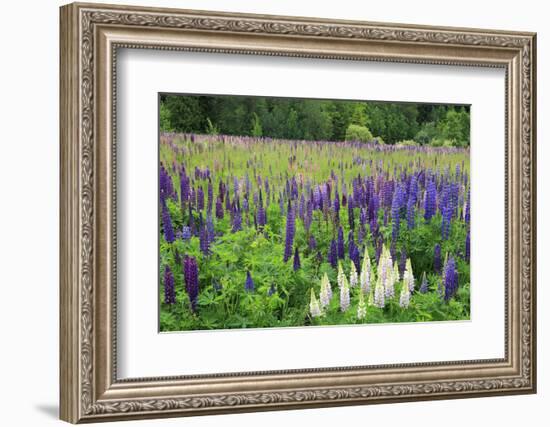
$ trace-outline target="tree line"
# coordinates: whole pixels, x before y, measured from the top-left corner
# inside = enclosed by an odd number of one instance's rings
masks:
[[[160,99],[160,130],[171,132],[221,134],[306,140],[352,140],[390,144],[449,146],[470,146],[470,106],[331,100],[240,96],[183,95],[161,94]]]

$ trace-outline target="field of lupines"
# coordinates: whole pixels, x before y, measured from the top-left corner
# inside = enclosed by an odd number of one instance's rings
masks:
[[[159,201],[160,331],[428,321],[469,319],[470,310],[470,211],[469,152],[467,148],[403,147],[351,142],[302,141],[230,136],[162,133],[160,138]]]

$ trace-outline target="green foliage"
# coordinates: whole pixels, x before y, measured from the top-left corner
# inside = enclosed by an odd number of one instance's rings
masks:
[[[366,103],[367,124],[368,128],[376,135],[382,136],[387,143],[393,144],[401,140],[412,139],[417,132],[419,127],[417,120],[418,114],[417,108],[414,104],[380,103]]]
[[[206,118],[207,122],[206,133],[210,135],[215,135],[219,134],[219,131],[217,127],[213,125],[213,124],[210,119],[211,118]]]
[[[463,107],[458,110],[453,109],[448,110],[443,120],[439,122],[437,127],[442,139],[446,139],[452,141],[454,146],[464,147],[465,146],[469,146],[470,140],[470,116]]]
[[[404,248],[411,259],[416,284],[409,307],[404,309],[399,306],[399,294],[403,281],[396,282],[396,294],[383,309],[368,304],[366,319],[357,319],[359,288],[351,288],[351,306],[345,313],[340,310],[336,271],[327,261],[326,256],[331,240],[336,237],[337,225],[342,225],[346,239],[350,231],[347,209],[341,209],[337,219],[315,209],[309,233],[305,228],[302,220],[297,220],[294,244],[300,251],[302,268],[295,272],[291,261],[283,262],[286,219],[273,195],[268,201],[265,191],[263,195],[267,213],[267,225],[260,231],[254,228],[254,209],[243,213],[243,230],[232,233],[229,213],[214,222],[216,237],[208,256],[201,253],[199,239],[196,235],[187,240],[179,238],[169,245],[159,231],[160,276],[164,265],[169,265],[174,275],[176,291],[176,305],[164,304],[163,278],[159,276],[160,326],[162,331],[256,327],[268,327],[456,320],[468,319],[470,315],[470,265],[461,257],[467,230],[463,222],[456,218],[452,220],[449,240],[441,238],[441,217],[439,213],[426,223],[420,210],[415,215],[415,228],[409,229],[403,216],[396,246],[396,254]],[[196,137],[195,143],[176,135],[173,141],[181,150],[173,150],[171,144],[160,144],[160,159],[165,164],[183,164],[190,172],[196,167],[209,167],[212,171],[224,159],[232,164],[230,172],[222,168],[216,178],[231,182],[232,176],[243,176],[252,171],[248,162],[252,156],[261,159],[264,170],[272,170],[271,185],[290,168],[288,158],[297,157],[292,167],[295,176],[305,176],[318,183],[341,165],[350,165],[358,155],[368,156],[373,166],[365,166],[364,175],[373,174],[381,159],[390,166],[388,174],[400,173],[399,167],[410,167],[411,162],[433,170],[454,170],[455,165],[465,163],[466,172],[470,166],[467,151],[436,154],[398,149],[394,151],[370,150],[351,144],[335,149],[335,144],[319,144],[313,156],[310,144],[291,143],[271,145],[260,139],[252,151],[234,144],[226,144],[218,137]],[[443,278],[434,272],[433,249],[438,242],[444,253],[454,254],[459,275],[459,291],[450,301],[444,301],[439,291]],[[176,251],[180,258],[186,255],[197,257],[199,267],[199,293],[197,314],[192,312],[185,288],[181,261],[177,262]],[[319,296],[321,278],[325,272],[329,276],[334,296],[322,316],[313,318],[308,311],[311,288]],[[189,211],[181,208],[179,202],[168,198],[166,202],[175,231],[189,223]],[[378,211],[380,231],[387,243],[391,240],[391,221],[385,226],[383,208]],[[376,276],[375,249],[372,237],[368,230],[363,242],[373,263],[373,271]],[[351,183],[358,169],[350,166],[338,170],[343,181]],[[255,285],[254,292],[245,292],[246,271],[250,271]],[[425,271],[429,285],[427,293],[419,293],[421,277]],[[308,244],[310,235],[315,235],[318,249],[310,250]],[[343,265],[346,275],[350,274],[350,261],[347,253]],[[173,173],[174,188],[179,189],[179,175]],[[360,217],[360,208],[354,208],[355,219]],[[200,216],[194,212],[194,220],[198,223]],[[316,167],[310,167],[310,158]],[[322,254],[319,260],[317,250]]]
[[[355,124],[350,124],[347,129],[345,137],[345,141],[352,141],[369,142],[373,140],[374,138],[372,134],[368,128],[364,126],[360,126]]]
[[[159,121],[160,131],[163,132],[171,132],[174,130],[171,123],[171,112],[170,110],[164,102],[161,102],[160,105],[159,117]]]
[[[255,111],[253,114],[252,127],[251,136],[256,137],[261,137],[263,132],[262,129],[261,123],[259,117]]]
[[[435,122],[427,122],[422,125],[420,129],[414,138],[416,142],[421,145],[427,145],[431,143],[433,139],[435,139],[438,135],[438,131]]]
[[[188,133],[210,133],[215,129],[220,134],[244,136],[260,136],[301,140],[325,140],[340,141],[345,139],[350,125],[354,125],[368,128],[371,133],[389,144],[394,144],[400,141],[413,139],[422,145],[428,144],[435,138],[452,140],[455,146],[469,146],[469,107],[461,107],[438,105],[307,99],[231,96],[199,96],[161,95],[160,122],[161,130]]]

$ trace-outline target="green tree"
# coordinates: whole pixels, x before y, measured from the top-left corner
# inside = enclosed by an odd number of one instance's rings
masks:
[[[258,115],[257,115],[255,111],[253,114],[251,135],[255,137],[261,137],[263,133],[262,132],[262,128],[260,120]]]
[[[345,137],[346,141],[352,141],[369,142],[373,140],[374,138],[372,134],[368,128],[364,126],[360,126],[355,124],[350,124],[347,129]]]
[[[438,123],[437,128],[442,139],[451,140],[455,146],[469,146],[470,142],[470,116],[463,107],[458,110],[452,109],[448,110],[443,120]]]
[[[160,130],[163,132],[170,132],[174,130],[172,127],[171,120],[171,113],[169,109],[164,102],[161,101],[160,104],[159,118]]]

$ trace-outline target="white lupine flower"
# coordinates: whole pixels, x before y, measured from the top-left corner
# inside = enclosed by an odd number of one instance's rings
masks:
[[[366,317],[367,311],[367,307],[365,303],[364,298],[363,292],[359,292],[359,301],[357,311],[357,318],[359,319],[363,319]]]
[[[342,267],[341,263],[339,260],[338,264],[337,283],[339,288],[343,288],[342,287],[346,278],[345,274]]]
[[[353,287],[357,286],[358,282],[358,275],[357,270],[353,261],[351,261],[350,276],[349,283],[350,281],[350,285],[353,289]]]
[[[317,317],[322,315],[322,312],[317,299],[314,292],[313,287],[311,290],[310,309],[310,313],[312,317]]]
[[[359,280],[361,289],[363,293],[367,294],[370,292],[371,284],[371,274],[372,276],[371,265],[369,256],[367,248],[365,252],[361,269],[361,272]]]
[[[401,292],[399,303],[402,308],[406,308],[409,306],[410,298],[410,291],[407,283],[405,282],[404,281]]]
[[[384,257],[384,261],[386,272],[386,276],[384,282],[385,290],[385,294],[386,298],[392,298],[395,294],[394,288],[395,280],[395,276],[394,272],[392,259],[390,251],[386,249],[386,252]]]
[[[378,276],[376,284],[374,291],[374,305],[382,309],[385,305],[385,284],[387,273],[387,266],[381,255],[381,261],[379,264]]]
[[[350,304],[350,290],[348,281],[345,275],[344,274],[344,278],[343,283],[340,289],[340,308],[342,312],[344,312],[349,308]]]
[[[371,287],[369,294],[368,300],[368,304],[369,306],[373,306],[374,304],[374,288],[376,287]]]
[[[321,307],[322,308],[326,307],[330,302],[332,298],[332,291],[329,279],[327,273],[325,273],[321,281],[320,301]]]
[[[408,258],[406,262],[406,266],[403,278],[404,283],[408,286],[409,292],[413,292],[415,287],[415,281],[413,273],[412,266],[410,258]]]

